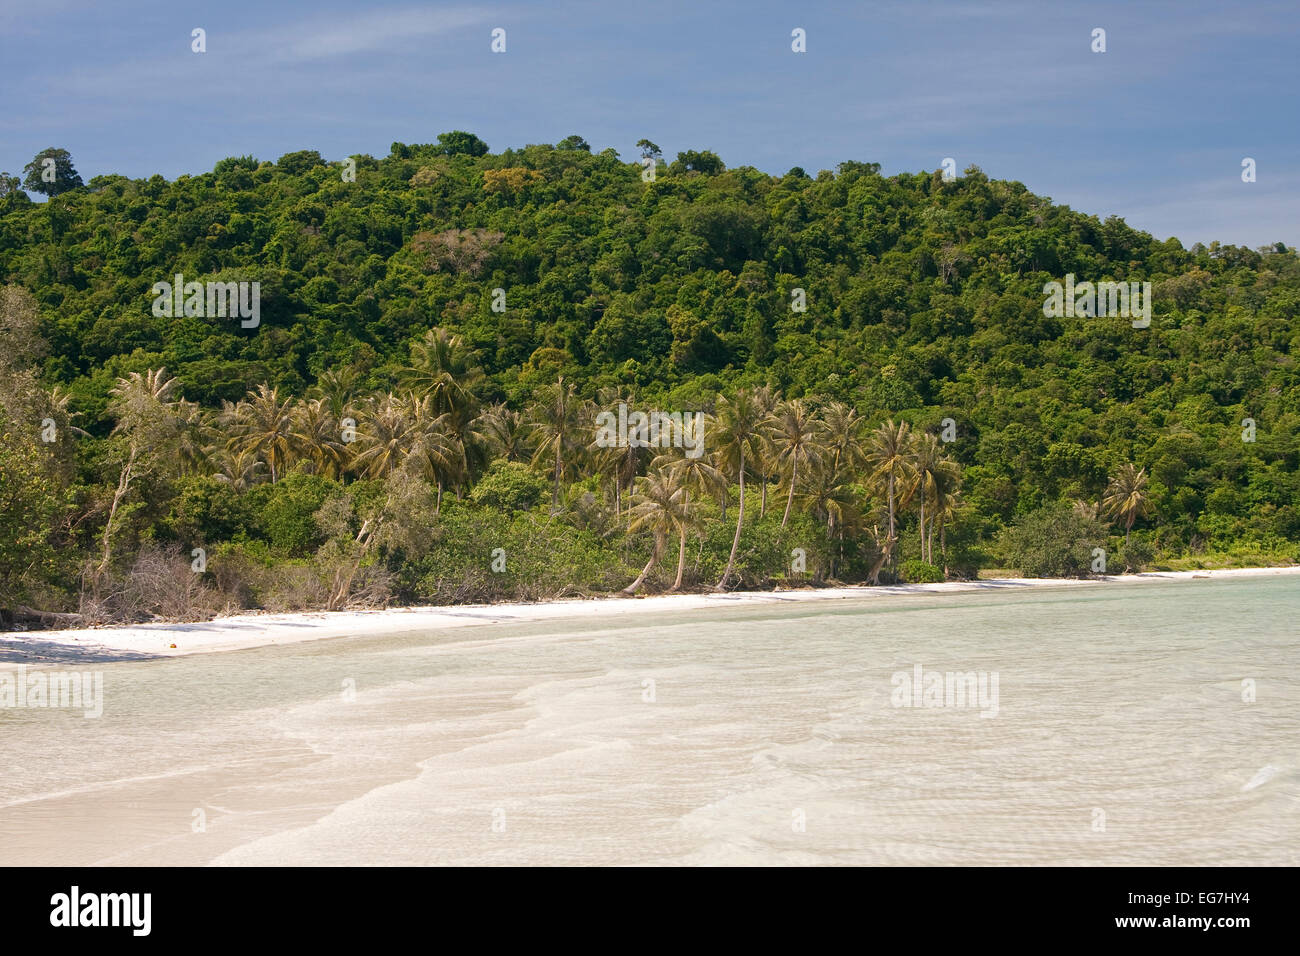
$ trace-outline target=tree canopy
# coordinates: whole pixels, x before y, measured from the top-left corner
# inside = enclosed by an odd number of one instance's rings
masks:
[[[24,169],[26,176],[23,185],[24,189],[40,193],[52,197],[85,185],[73,166],[68,150],[49,147],[36,155]]]

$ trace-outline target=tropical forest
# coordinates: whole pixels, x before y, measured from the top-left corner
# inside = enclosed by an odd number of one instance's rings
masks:
[[[597,152],[580,136],[495,152],[474,134],[455,130],[424,144],[393,143],[387,156],[214,156],[211,170],[169,179],[80,174],[68,151],[50,146],[20,173],[0,175],[0,627],[203,619],[243,610],[285,611],[955,580],[984,576],[1065,577],[1300,562],[1300,261],[1292,247],[1184,246],[1069,207],[975,168],[886,175],[871,161],[775,175],[696,149],[667,156],[650,140]],[[1150,324],[1110,314],[1047,314],[1045,286],[1078,281],[1150,284]],[[255,312],[211,309],[213,287],[236,289]]]

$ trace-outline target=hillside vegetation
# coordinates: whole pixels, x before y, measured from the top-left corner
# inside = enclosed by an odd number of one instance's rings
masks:
[[[450,133],[427,145],[393,144],[389,156],[328,163],[310,149],[269,162],[231,156],[203,175],[139,180],[100,174],[82,185],[66,159],[45,203],[34,203],[7,175],[0,182],[0,612],[11,622],[196,617],[235,607],[294,608],[518,598],[672,588],[937,579],[999,566],[1033,574],[1079,574],[1163,564],[1300,561],[1300,266],[1294,249],[1162,243],[1114,218],[1100,221],[971,168],[951,182],[936,173],[883,177],[876,163],[844,162],[834,171],[773,176],[691,150],[666,163],[642,140],[655,174],[576,138],[495,153],[470,133]],[[1081,281],[1151,282],[1155,301],[1148,329],[1116,316],[1046,318],[1044,286],[1069,274]],[[156,315],[154,285],[180,275],[188,282],[258,282],[261,314],[252,328],[231,317]],[[702,450],[601,445],[596,417],[622,403],[632,410],[701,414]]]

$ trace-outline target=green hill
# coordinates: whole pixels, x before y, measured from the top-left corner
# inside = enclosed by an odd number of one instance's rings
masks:
[[[622,589],[652,560],[645,586],[715,586],[731,558],[744,444],[747,508],[726,586],[972,573],[981,566],[1086,574],[1093,546],[1105,548],[1112,568],[1184,561],[1293,561],[1300,558],[1300,324],[1300,266],[1294,250],[1160,242],[1114,218],[1100,221],[973,169],[947,183],[939,173],[882,177],[876,164],[849,162],[811,177],[797,168],[778,178],[692,151],[647,173],[608,150],[593,155],[580,138],[493,154],[473,135],[452,133],[432,145],[393,144],[390,156],[330,163],[308,150],[269,163],[238,156],[176,181],[97,176],[38,205],[14,189],[0,190],[0,280],[7,284],[0,325],[0,505],[0,609],[29,604],[109,619],[143,613],[204,614],[220,607],[528,597]],[[636,408],[723,416],[741,395],[758,400],[761,415],[706,442],[705,471],[685,455],[654,465],[649,449],[593,448],[592,417],[626,399]],[[1081,281],[1151,282],[1154,302],[1148,329],[1116,316],[1046,317],[1044,285],[1069,275]],[[259,319],[154,315],[155,285],[180,274],[189,282],[259,283]],[[883,422],[911,425],[893,496],[880,454]],[[892,496],[897,542],[887,533]]]

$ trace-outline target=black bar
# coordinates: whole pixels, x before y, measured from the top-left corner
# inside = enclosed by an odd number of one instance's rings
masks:
[[[663,935],[675,943],[717,935],[777,939],[791,932],[829,938],[847,932],[862,944],[892,938],[943,953],[1015,942],[1073,943],[1101,940],[1181,946],[1201,942],[1230,947],[1247,942],[1295,940],[1294,871],[1280,868],[1087,868],[908,868],[782,873],[740,869],[719,873],[677,872],[669,876],[630,869],[608,874],[434,869],[178,868],[105,869],[35,868],[1,870],[7,944],[22,940],[96,942],[256,942],[269,939],[334,945],[410,936],[457,949],[474,939],[481,944],[512,934],[533,934],[538,945],[551,937],[604,939],[612,923],[623,925],[627,942]],[[83,904],[90,894],[150,893],[148,935],[137,935],[128,917],[120,927],[52,926],[57,894],[69,895],[75,885]],[[1221,925],[1216,921],[1243,918],[1249,925]],[[1150,925],[1119,925],[1133,919],[1154,919]],[[1209,918],[1212,926],[1188,925]]]

